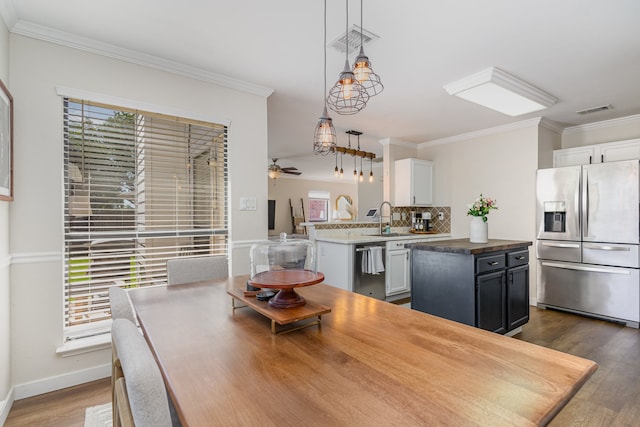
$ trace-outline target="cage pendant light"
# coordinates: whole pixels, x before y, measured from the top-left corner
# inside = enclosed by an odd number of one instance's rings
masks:
[[[314,154],[328,155],[336,145],[337,141],[335,129],[332,120],[329,116],[327,110],[327,102],[325,97],[326,89],[326,17],[327,13],[326,0],[324,2],[324,33],[323,44],[324,54],[323,77],[324,82],[323,97],[324,107],[323,112],[316,125],[314,133],[314,146],[313,148]]]
[[[359,54],[357,56],[354,61],[353,70],[355,77],[365,90],[369,96],[374,96],[382,92],[384,88],[379,75],[378,75],[373,71],[371,63],[368,57],[364,52],[363,45],[363,0],[361,0],[361,6],[360,13],[361,11],[360,31],[361,37]]]
[[[349,53],[349,43],[348,36],[349,32],[348,25],[348,0],[346,0],[346,51],[345,66],[343,70],[340,74],[338,80],[330,90],[327,99],[329,108],[341,115],[349,115],[354,114],[362,110],[366,105],[369,95],[365,89],[356,78],[350,67],[348,55]]]

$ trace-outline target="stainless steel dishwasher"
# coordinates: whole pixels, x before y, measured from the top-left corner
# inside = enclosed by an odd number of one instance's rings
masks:
[[[386,245],[384,241],[374,243],[358,244],[354,246],[354,250],[353,287],[354,292],[385,301],[386,296],[385,279],[387,272],[383,271],[377,274],[371,274],[363,272],[363,256],[368,251],[370,247],[381,247],[382,255],[382,260],[386,263]]]

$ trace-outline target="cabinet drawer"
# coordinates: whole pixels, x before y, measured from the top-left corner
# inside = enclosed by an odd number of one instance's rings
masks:
[[[487,272],[506,268],[505,259],[505,253],[490,255],[482,256],[478,256],[476,259],[476,274],[481,274]]]
[[[511,252],[507,254],[508,261],[507,262],[508,267],[514,267],[522,265],[528,264],[529,260],[529,250],[521,250],[519,251]]]

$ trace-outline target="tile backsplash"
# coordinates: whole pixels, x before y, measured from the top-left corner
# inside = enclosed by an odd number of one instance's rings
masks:
[[[394,207],[392,212],[400,214],[401,220],[391,221],[391,227],[411,227],[411,212],[414,211],[417,213],[431,213],[430,225],[432,230],[441,233],[451,233],[451,211],[450,207]],[[367,223],[359,222],[355,223],[349,222],[333,222],[331,223],[316,223],[315,228],[319,230],[324,229],[331,229],[370,228],[378,227],[378,222]],[[439,212],[443,214],[443,219],[439,221],[438,216]],[[382,221],[385,223],[389,220],[385,217]]]

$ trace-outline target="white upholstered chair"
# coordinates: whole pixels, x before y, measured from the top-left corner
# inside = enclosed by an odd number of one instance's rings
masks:
[[[122,370],[122,376],[116,379],[116,398],[113,403],[116,415],[113,421],[114,426],[120,425],[124,426],[133,425],[137,427],[168,427],[173,425],[171,412],[166,390],[161,373],[145,340],[133,323],[128,320],[120,318],[113,321],[111,330],[112,344],[119,360]]]
[[[167,273],[167,282],[169,286],[187,283],[227,278],[228,276],[228,264],[226,256],[220,255],[215,256],[189,257],[172,258],[168,260],[166,265]]]
[[[118,286],[114,285],[109,288],[109,297],[111,313],[111,319],[124,318],[137,325],[137,322],[135,312],[129,298],[127,291]]]

